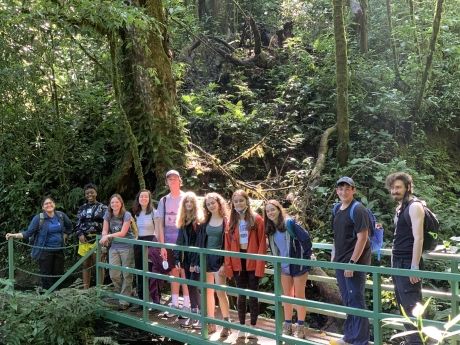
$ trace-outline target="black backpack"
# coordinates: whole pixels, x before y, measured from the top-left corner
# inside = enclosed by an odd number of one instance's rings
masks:
[[[424,210],[423,243],[423,251],[431,251],[435,249],[438,242],[437,242],[440,225],[439,221],[434,213],[427,207],[426,202],[417,198],[415,198],[410,201],[406,207],[408,209],[412,202],[418,202],[422,204]],[[407,223],[411,226],[412,225],[409,213],[404,211],[404,216]]]

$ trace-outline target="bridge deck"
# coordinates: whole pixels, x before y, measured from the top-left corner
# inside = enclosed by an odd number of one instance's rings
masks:
[[[176,317],[169,318],[163,317],[159,311],[149,311],[149,322],[142,322],[143,311],[134,312],[129,310],[121,312],[114,310],[104,312],[104,316],[115,321],[123,323],[133,327],[138,328],[155,333],[166,338],[174,338],[185,343],[196,344],[200,344],[214,343],[244,345],[244,344],[259,345],[276,345],[276,340],[260,336],[255,339],[251,339],[246,337],[239,337],[245,332],[233,329],[231,335],[227,338],[220,338],[220,332],[223,326],[217,325],[217,332],[210,335],[208,340],[203,339],[199,330],[189,329],[182,328],[180,325],[182,321]],[[329,340],[337,338],[332,335],[313,329],[308,329],[305,343],[310,344],[329,344]],[[274,320],[260,316],[256,327],[270,332],[275,333],[275,324]],[[292,337],[287,337],[290,339],[285,343],[296,344],[300,344],[299,339]],[[238,320],[237,311],[231,310],[231,320]],[[216,317],[220,318],[218,307],[216,310]],[[246,319],[249,320],[249,314]]]

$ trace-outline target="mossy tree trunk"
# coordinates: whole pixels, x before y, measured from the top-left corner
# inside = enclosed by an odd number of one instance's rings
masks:
[[[121,31],[123,64],[122,92],[124,101],[123,105],[139,144],[139,150],[147,188],[155,189],[158,194],[164,185],[164,174],[167,169],[179,167],[183,164],[186,140],[185,135],[178,117],[176,106],[176,87],[172,72],[171,56],[168,46],[167,19],[161,0],[136,0],[133,4],[143,8],[148,15],[153,18],[156,23],[148,32],[139,32],[134,29],[130,28]],[[125,169],[123,176],[127,186],[132,174],[132,169]],[[124,168],[132,166],[126,164]]]
[[[430,73],[438,35],[439,31],[442,14],[442,8],[444,0],[437,0],[436,5],[432,28],[432,33],[430,41],[429,51],[426,60],[426,62],[419,91],[415,105],[414,114],[418,114],[422,103],[428,79]]]
[[[349,153],[349,130],[348,107],[348,79],[347,56],[347,42],[345,32],[344,17],[343,12],[345,0],[333,0],[334,29],[336,53],[336,80],[337,86],[336,90],[337,94],[336,106],[337,110],[338,151],[337,152],[337,159],[341,167],[347,164]]]

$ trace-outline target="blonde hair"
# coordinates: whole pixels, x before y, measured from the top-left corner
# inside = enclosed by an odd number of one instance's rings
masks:
[[[179,229],[184,227],[191,222],[197,223],[199,224],[203,222],[204,218],[203,211],[201,205],[199,205],[197,197],[195,193],[191,192],[186,192],[183,197],[180,203],[177,217],[176,222],[176,227]],[[185,203],[189,200],[191,200],[193,204],[193,210],[187,211],[185,207]]]

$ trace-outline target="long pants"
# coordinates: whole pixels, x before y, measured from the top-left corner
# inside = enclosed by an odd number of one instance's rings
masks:
[[[246,259],[241,259],[242,270],[240,272],[236,271],[233,272],[237,288],[248,289],[255,291],[258,291],[259,282],[259,278],[255,276],[255,271],[246,271]],[[252,326],[256,325],[259,312],[259,308],[258,299],[255,297],[249,297],[250,323]],[[247,298],[245,295],[238,295],[237,301],[238,315],[240,324],[244,325],[245,321],[247,306],[246,302]]]
[[[135,268],[138,269],[142,270],[143,268],[142,255],[142,246],[140,245],[134,245],[134,256]],[[141,275],[136,275],[137,279],[136,282],[137,294],[139,299],[143,300],[143,276]],[[155,241],[156,243],[156,238],[153,234],[148,236],[139,236],[138,240],[151,241]],[[148,271],[151,271],[152,265],[149,261],[148,264]],[[145,247],[145,250],[147,254],[149,247]],[[146,278],[147,280],[150,278]]]
[[[193,309],[200,309],[200,294],[199,290],[196,286],[188,285],[189,296],[192,310]],[[191,267],[187,265],[184,265],[185,276],[186,278],[191,280],[198,281],[200,280],[200,274],[195,272],[190,272],[189,268]]]
[[[392,276],[393,283],[395,288],[395,292],[397,303],[399,308],[403,308],[407,315],[412,315],[412,311],[416,305],[416,303],[422,301],[422,289],[421,282],[414,284],[410,283],[409,277],[403,276]],[[411,258],[403,258],[392,256],[392,268],[396,268],[411,269]],[[423,342],[418,333],[415,333],[405,337],[406,344],[414,345],[423,344]],[[404,324],[407,331],[416,329],[411,325]]]
[[[131,273],[126,272],[115,269],[110,269],[110,277],[113,283],[116,292],[126,296],[132,296],[132,291],[133,277]],[[109,251],[109,264],[118,266],[127,267],[133,268],[134,264],[133,253],[133,248],[132,246],[128,248],[119,249],[111,247]],[[118,302],[122,305],[129,305],[129,302],[121,300]]]
[[[344,270],[336,270],[336,276],[343,303],[346,306],[355,308],[366,309],[364,293],[365,289],[365,279],[366,277],[365,272],[360,272],[354,271],[353,277],[348,278],[344,277]],[[369,341],[369,320],[366,318],[347,314],[346,320],[344,324],[344,341],[354,345],[367,345]]]
[[[64,255],[63,250],[58,250],[54,251],[50,250],[43,250],[40,255],[38,262],[40,274],[44,275],[53,276],[57,277],[41,277],[42,285],[43,289],[47,289],[51,287],[60,277],[64,272]]]

